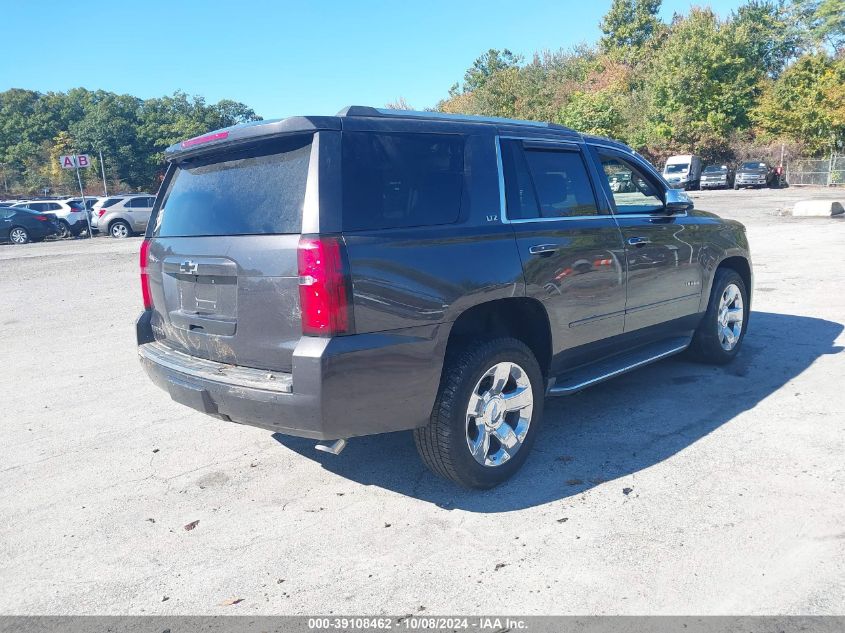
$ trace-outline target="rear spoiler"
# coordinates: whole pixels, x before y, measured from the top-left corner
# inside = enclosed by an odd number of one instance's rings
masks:
[[[250,143],[254,141],[292,133],[301,133],[314,132],[318,130],[341,130],[341,124],[337,117],[316,116],[312,117],[297,116],[280,119],[247,123],[221,129],[171,145],[165,151],[165,160],[170,161],[178,161],[191,156],[208,152],[217,148],[235,146]]]

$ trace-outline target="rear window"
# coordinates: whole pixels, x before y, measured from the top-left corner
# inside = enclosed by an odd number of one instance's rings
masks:
[[[101,205],[101,208],[107,208],[114,205],[122,200],[122,198],[111,198],[107,200]]]
[[[460,212],[464,173],[464,140],[462,136],[443,134],[343,132],[343,229],[347,231],[410,227],[450,224],[457,220]]]
[[[264,143],[241,150],[181,163],[175,169],[154,222],[152,235],[156,237],[182,237],[297,233],[301,232],[302,212],[310,155],[312,134]]]

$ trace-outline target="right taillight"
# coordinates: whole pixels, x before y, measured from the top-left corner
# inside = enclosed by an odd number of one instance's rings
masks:
[[[150,240],[146,239],[141,243],[140,254],[140,274],[142,294],[144,309],[149,311],[153,306],[152,295],[151,295],[148,271],[147,269],[150,244]]]
[[[302,331],[304,335],[323,336],[332,336],[349,332],[351,323],[350,293],[344,267],[343,249],[344,245],[339,237],[308,237],[302,236],[298,246],[298,268]]]
[[[106,210],[105,208],[102,208],[97,211],[98,218],[103,216],[105,214]]]

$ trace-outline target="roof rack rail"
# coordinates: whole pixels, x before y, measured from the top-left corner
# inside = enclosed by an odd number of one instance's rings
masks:
[[[466,115],[427,111],[398,110],[351,105],[338,112],[336,116],[341,117],[395,117],[417,119],[442,120],[464,122],[490,123],[498,124],[528,126],[576,132],[570,128],[554,123],[496,117],[491,117],[472,115]]]

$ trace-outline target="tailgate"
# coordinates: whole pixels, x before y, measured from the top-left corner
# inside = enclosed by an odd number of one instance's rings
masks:
[[[190,355],[222,363],[285,372],[291,371],[292,353],[301,336],[297,255],[310,153],[310,136],[299,136],[191,160],[172,167],[161,202],[152,219],[148,269],[153,302],[152,328],[158,341]]]

